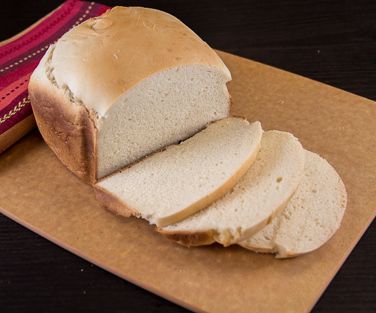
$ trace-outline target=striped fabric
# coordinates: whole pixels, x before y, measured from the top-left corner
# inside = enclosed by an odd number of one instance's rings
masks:
[[[28,29],[19,35],[9,40],[4,43],[0,43],[0,153],[21,137],[35,125],[34,122],[28,123],[29,126],[24,126],[22,131],[12,131],[26,119],[33,120],[31,108],[27,90],[30,75],[49,46],[71,28],[89,18],[100,15],[108,9],[108,7],[97,3],[91,2],[72,0],[68,0],[50,14]]]

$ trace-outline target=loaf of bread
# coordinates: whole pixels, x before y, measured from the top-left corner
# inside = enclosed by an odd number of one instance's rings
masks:
[[[164,12],[152,9],[135,7],[116,7],[99,17],[89,19],[63,35],[46,53],[31,77],[29,87],[31,103],[38,127],[44,139],[57,156],[71,171],[84,180],[91,183],[155,151],[189,137],[205,127],[208,123],[228,116],[230,100],[226,84],[231,78],[230,72],[214,51],[192,31],[176,18]]]
[[[262,134],[262,129],[259,122],[252,123],[240,118],[228,118],[210,124],[207,128],[178,145],[169,146],[166,150],[156,153],[129,167],[103,179],[95,185],[97,196],[108,208],[122,215],[135,215],[161,227],[177,222],[191,215],[215,201],[229,191],[247,171],[255,160],[259,150]]]
[[[318,155],[312,152],[306,151],[306,158],[304,174],[297,190],[282,213],[274,218],[270,224],[248,239],[239,244],[245,248],[258,252],[264,252],[275,253],[277,257],[281,258],[292,257],[315,250],[329,240],[340,226],[345,211],[347,200],[347,195],[345,187],[341,179],[333,167],[325,160]]]
[[[226,85],[231,79],[231,73],[214,51],[182,22],[167,13],[152,9],[116,7],[97,18],[90,19],[69,31],[49,48],[31,77],[29,87],[30,99],[38,127],[46,142],[64,164],[81,179],[93,185],[98,199],[103,205],[117,214],[144,218],[166,237],[186,246],[206,245],[217,242],[225,246],[236,244],[255,251],[276,253],[278,257],[290,257],[317,249],[329,239],[339,227],[346,207],[346,190],[338,174],[324,159],[313,153],[305,151],[297,138],[290,133],[279,131],[263,131],[259,122],[250,123],[242,118],[229,117],[230,98]]]

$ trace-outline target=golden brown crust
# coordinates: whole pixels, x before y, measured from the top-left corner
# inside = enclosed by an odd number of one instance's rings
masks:
[[[34,115],[40,132],[45,141],[52,150],[64,165],[76,175],[88,183],[94,183],[96,180],[96,157],[95,148],[96,128],[87,111],[84,107],[70,102],[62,90],[60,90],[51,84],[43,83],[39,80],[32,80],[29,86],[29,94]]]
[[[104,207],[109,210],[116,214],[126,217],[129,217],[134,216],[139,217],[139,213],[136,211],[130,208],[118,199],[118,198],[107,191],[96,185],[95,184],[94,189],[96,198],[103,206]]]
[[[214,243],[215,241],[215,232],[213,231],[208,231],[198,232],[194,233],[181,231],[179,232],[174,232],[164,231],[163,229],[157,228],[157,231],[163,235],[168,239],[187,247],[196,246],[209,245]]]

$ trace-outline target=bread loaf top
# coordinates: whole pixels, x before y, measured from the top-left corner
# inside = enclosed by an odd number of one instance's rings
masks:
[[[83,103],[89,110],[93,110],[99,118],[103,116],[119,96],[136,84],[154,73],[173,68],[186,65],[194,65],[207,67],[208,71],[213,71],[221,73],[226,81],[231,80],[231,74],[220,58],[212,49],[181,21],[169,14],[158,10],[139,7],[115,7],[99,17],[90,19],[77,26],[62,36],[55,45],[51,46],[47,53],[47,59],[44,66],[49,79],[60,88],[65,89],[73,102]]]

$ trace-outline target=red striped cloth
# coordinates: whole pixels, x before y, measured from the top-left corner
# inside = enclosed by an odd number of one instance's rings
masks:
[[[26,133],[30,128],[20,132],[9,132],[25,119],[32,116],[32,112],[28,95],[27,88],[30,76],[51,43],[53,43],[71,28],[89,18],[100,15],[105,12],[108,8],[107,6],[91,2],[72,0],[68,0],[50,14],[22,33],[0,45],[0,153]],[[30,123],[29,128],[34,124]],[[10,133],[13,137],[9,138]]]

